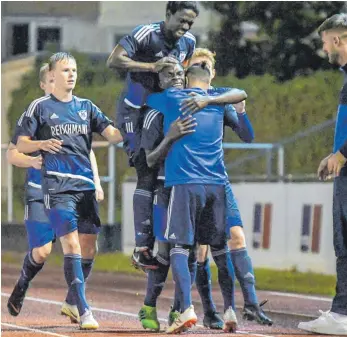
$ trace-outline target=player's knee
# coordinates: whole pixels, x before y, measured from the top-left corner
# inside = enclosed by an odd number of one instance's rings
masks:
[[[32,254],[33,258],[36,263],[40,264],[44,263],[50,254],[51,252],[52,247],[52,243],[51,242],[43,246],[35,248],[32,250]]]
[[[204,263],[206,261],[208,253],[208,245],[199,245],[197,249],[196,257],[198,262],[200,263]]]
[[[64,236],[60,237],[60,239],[62,246],[64,255],[69,254],[76,254],[81,255],[81,249],[78,237],[77,231],[75,231],[73,232],[68,234]]]
[[[230,228],[230,240],[228,241],[228,245],[231,250],[241,249],[242,248],[246,247],[246,244],[244,232],[242,228],[243,227],[237,226]]]

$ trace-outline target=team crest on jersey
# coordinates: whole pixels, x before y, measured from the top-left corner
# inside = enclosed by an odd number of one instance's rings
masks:
[[[180,52],[179,59],[180,62],[183,62],[185,59],[187,54],[184,52]]]
[[[78,113],[80,117],[82,120],[86,120],[87,118],[87,110],[82,110],[78,111]]]

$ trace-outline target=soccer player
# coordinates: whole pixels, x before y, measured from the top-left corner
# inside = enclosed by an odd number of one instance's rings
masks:
[[[7,151],[7,156],[9,163],[18,167],[28,168],[25,186],[25,223],[28,236],[29,252],[25,258],[20,278],[17,282],[7,304],[10,315],[16,316],[20,313],[26,293],[31,281],[42,268],[47,258],[51,251],[54,234],[44,209],[44,204],[41,183],[41,173],[42,157],[39,152],[27,155],[18,152],[16,146],[19,128],[17,126],[16,131]],[[83,233],[78,236],[82,247],[82,267],[85,280],[90,273],[96,251],[96,235]],[[49,75],[47,63],[41,67],[39,72],[40,86],[46,95],[52,94],[54,88],[54,80]],[[70,290],[67,297],[64,302],[61,310],[63,314],[68,315],[76,324],[79,320],[79,314]],[[96,195],[97,201],[102,201],[104,197],[103,189],[101,187],[97,164],[94,152],[91,149],[90,157],[96,191]]]
[[[226,186],[227,210],[227,222],[226,220],[227,232],[229,237],[228,244],[235,273],[241,287],[244,299],[243,317],[249,320],[256,320],[259,324],[272,325],[272,320],[266,316],[261,307],[267,302],[263,301],[259,306],[255,288],[255,278],[251,259],[248,255],[242,221],[238,206],[232,191],[230,182],[228,178]],[[211,277],[207,246],[200,246],[197,254],[198,260],[196,285],[203,303],[205,315],[204,322],[208,323],[209,319],[208,313],[215,312],[215,306],[212,298],[211,283]],[[243,142],[251,142],[254,138],[254,133],[251,124],[245,111],[245,101],[226,107],[232,117],[231,123],[231,127]],[[212,81],[215,75],[215,54],[205,48],[197,48],[190,60],[189,65],[205,62],[210,70],[212,75],[210,80]],[[221,279],[223,283],[223,277]]]
[[[196,116],[198,126],[193,134],[177,141],[172,145],[165,162],[165,187],[172,187],[168,212],[167,226],[165,236],[174,246],[170,251],[170,260],[175,281],[181,294],[180,314],[168,328],[167,333],[176,333],[196,323],[197,319],[191,301],[190,286],[191,278],[189,274],[188,263],[189,251],[195,242],[211,245],[213,251],[217,252],[224,261],[225,268],[227,268],[227,262],[225,246],[225,193],[224,189],[225,179],[222,144],[224,108],[217,105],[208,106],[208,104],[217,104],[224,103],[225,94],[215,98],[207,95],[208,83],[210,72],[206,65],[191,66],[187,71],[187,78],[188,88],[195,88],[186,90],[169,89],[162,93],[149,96],[148,105],[164,113],[164,130],[168,131],[168,126],[181,115],[182,109],[181,102],[193,93],[201,95],[200,106],[201,110]],[[225,331],[235,331],[237,322],[233,307],[233,279],[230,274],[229,281],[231,287],[229,296],[223,298],[230,303],[225,309]],[[233,271],[231,264],[228,271]],[[237,101],[245,99],[245,95]]]
[[[155,236],[158,241],[158,252],[156,256],[159,262],[159,267],[157,270],[148,272],[148,280],[146,297],[144,302],[144,306],[140,309],[139,316],[143,327],[154,330],[159,330],[160,325],[156,313],[156,301],[161,292],[163,286],[169,269],[169,263],[170,245],[164,236],[166,225],[166,219],[170,188],[164,188],[164,180],[165,176],[163,162],[170,148],[174,141],[187,134],[194,132],[195,120],[188,116],[184,120],[179,119],[173,122],[165,138],[163,132],[163,114],[156,110],[148,108],[145,118],[141,142],[141,148],[145,150],[148,166],[151,167],[160,164],[158,179],[154,200],[154,212],[153,219]],[[161,89],[165,89],[173,87],[182,89],[184,84],[184,75],[183,68],[179,65],[164,68],[159,74],[159,85]],[[223,329],[223,320],[215,310],[205,313],[204,322],[204,326],[214,329]],[[174,304],[169,315],[169,325],[171,325],[175,318],[179,315],[180,305],[180,301],[176,291]],[[222,271],[219,277],[224,279],[221,287],[225,296],[231,299],[229,275],[223,275]],[[192,282],[195,282],[196,265],[194,249],[189,256],[189,268]],[[238,127],[232,114],[228,111],[225,117],[225,123],[234,128]],[[242,129],[242,124],[238,131],[246,137],[248,133]],[[202,300],[203,303],[208,302],[209,298],[203,298],[206,294],[201,292]],[[219,264],[219,258],[215,257],[217,264]],[[221,270],[227,272],[222,265]]]
[[[321,334],[328,334],[342,336],[347,336],[347,167],[346,163],[347,159],[347,130],[346,126],[347,122],[347,14],[343,13],[334,15],[324,21],[318,29],[321,38],[323,43],[323,50],[328,56],[330,63],[339,65],[344,73],[344,83],[340,95],[335,131],[333,152],[321,161],[318,170],[318,178],[326,180],[330,174],[334,176],[333,211],[333,222],[334,244],[336,258],[336,269],[337,275],[336,294],[333,300],[330,311],[325,312],[321,312],[321,316],[312,321],[306,322],[301,322],[298,327],[304,330]]]
[[[141,109],[146,101],[146,97],[150,92],[149,88],[153,86],[157,73],[167,65],[174,63],[187,61],[193,54],[195,47],[195,38],[189,31],[199,13],[196,1],[167,1],[165,21],[139,26],[134,29],[132,33],[122,38],[109,57],[107,64],[110,68],[122,68],[128,71],[125,89],[117,106],[117,126],[121,131],[124,141],[124,148],[129,157],[129,165],[135,167],[138,180],[133,200],[135,235],[136,247],[132,256],[133,264],[145,269],[157,268],[157,263],[152,254],[154,239],[151,218],[153,198],[153,187],[155,183],[157,172],[148,168],[144,154],[140,150],[141,131],[144,117]]]
[[[61,52],[52,55],[49,61],[49,70],[53,76],[55,87],[53,94],[34,100],[22,117],[19,122],[21,129],[17,144],[18,151],[25,153],[41,152],[43,158],[42,175],[42,184],[45,207],[48,211],[50,224],[56,236],[61,240],[64,256],[64,272],[67,283],[71,290],[76,302],[80,318],[80,329],[97,329],[99,325],[94,318],[85,297],[85,284],[81,262],[81,248],[77,232],[88,234],[97,232],[100,226],[93,176],[89,155],[91,150],[92,132],[97,132],[113,143],[120,143],[122,139],[119,130],[113,127],[111,121],[90,100],[77,97],[72,94],[77,78],[77,66],[74,57],[68,53]]]

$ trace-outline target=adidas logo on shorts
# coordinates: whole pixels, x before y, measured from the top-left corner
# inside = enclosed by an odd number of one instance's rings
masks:
[[[176,237],[174,233],[170,235],[169,238],[172,239],[176,239]]]

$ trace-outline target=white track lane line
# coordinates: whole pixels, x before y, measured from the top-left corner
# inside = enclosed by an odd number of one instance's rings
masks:
[[[39,333],[52,336],[63,337],[71,337],[69,336],[60,334],[46,331],[42,330],[36,329],[31,328],[17,325],[14,324],[4,323],[1,322],[1,325],[14,328],[21,330],[23,330],[32,332]]]
[[[110,313],[124,316],[138,318],[137,314],[109,309],[99,308],[95,307],[91,307],[91,311]],[[31,297],[27,296],[29,297],[25,297],[26,300],[42,303],[57,305],[61,306],[62,302],[57,301]],[[237,331],[237,333],[242,334],[255,336],[260,337],[274,337],[269,335],[252,333],[251,332]],[[3,293],[2,291],[1,296],[7,297],[11,297],[9,293]],[[167,322],[167,319],[162,318],[158,318],[159,321],[163,322]],[[197,325],[195,326],[204,328],[203,327],[202,325]]]

